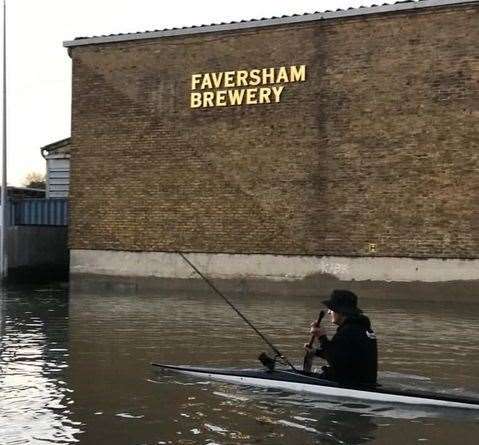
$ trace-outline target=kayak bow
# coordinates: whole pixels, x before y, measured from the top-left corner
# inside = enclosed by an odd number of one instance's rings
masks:
[[[214,368],[208,368],[159,364],[154,363],[151,365],[164,370],[169,370],[197,377],[237,384],[263,387],[303,393],[322,395],[338,398],[415,405],[471,409],[479,409],[479,399],[460,396],[452,396],[444,394],[425,391],[403,390],[379,386],[375,388],[354,388],[342,386],[330,381],[319,378],[313,374],[303,373],[299,371],[281,370],[268,371],[264,370],[229,370]]]

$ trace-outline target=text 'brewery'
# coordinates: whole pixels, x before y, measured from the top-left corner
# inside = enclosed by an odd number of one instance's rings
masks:
[[[280,103],[285,86],[280,84],[306,81],[306,65],[287,66],[257,69],[193,74],[191,78],[191,87],[190,104],[191,108],[221,107],[239,105],[250,105],[268,103]]]

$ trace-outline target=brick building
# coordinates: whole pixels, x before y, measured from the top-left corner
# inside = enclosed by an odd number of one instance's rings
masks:
[[[297,287],[325,279],[350,283],[399,282],[463,282],[479,290],[479,185],[478,128],[479,10],[477,1],[425,0],[362,8],[179,29],[76,39],[65,43],[73,62],[70,249],[72,274],[86,274],[188,278],[194,276],[174,252],[191,252],[196,264],[213,277],[284,281]]]

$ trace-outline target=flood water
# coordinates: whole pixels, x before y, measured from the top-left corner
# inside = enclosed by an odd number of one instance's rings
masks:
[[[86,444],[362,444],[479,444],[479,412],[447,409],[423,410],[378,403],[374,404],[329,400],[279,391],[235,386],[153,371],[150,362],[227,367],[257,367],[256,356],[267,348],[248,326],[214,293],[161,292],[137,295],[106,293],[69,292],[65,286],[53,285],[34,287],[10,287],[1,291],[0,302],[0,443],[4,445],[81,443]],[[456,394],[479,394],[479,304],[363,300],[362,307],[372,320],[379,339],[381,377],[383,381],[424,389],[437,389]],[[308,338],[308,325],[321,307],[317,298],[286,298],[239,296],[230,298],[293,362],[302,362],[302,345]]]

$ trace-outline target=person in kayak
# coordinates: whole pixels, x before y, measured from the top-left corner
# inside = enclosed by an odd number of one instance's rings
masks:
[[[358,298],[353,292],[346,290],[334,290],[329,299],[322,302],[328,308],[332,323],[338,326],[336,334],[329,340],[325,329],[314,322],[311,326],[311,334],[317,335],[319,346],[314,355],[325,359],[329,365],[322,367],[321,377],[347,386],[375,386],[377,382],[377,342],[375,333],[372,329],[370,320],[362,313],[357,304]],[[305,350],[310,351],[306,343]]]

